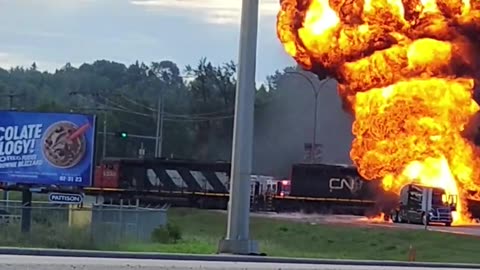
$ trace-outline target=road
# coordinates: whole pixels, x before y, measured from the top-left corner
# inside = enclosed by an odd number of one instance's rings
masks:
[[[424,230],[424,226],[415,224],[401,224],[389,222],[386,222],[380,219],[369,219],[365,217],[345,215],[325,215],[313,214],[291,213],[254,213],[253,216],[259,216],[293,221],[306,222],[312,224],[339,224],[360,227],[381,227],[388,228]],[[480,236],[480,224],[474,224],[468,225],[447,227],[440,225],[434,225],[428,226],[428,230],[448,233],[468,235],[476,236]]]
[[[432,225],[427,227],[427,230],[441,232],[457,234],[477,236],[480,236],[480,225],[474,224],[476,225],[465,225],[448,227],[441,225]],[[424,230],[426,228],[422,225],[412,224],[401,224],[395,223],[364,220],[359,221],[360,225],[364,224],[371,226],[378,226],[386,228],[414,229],[420,230]]]
[[[313,265],[264,263],[247,263],[188,261],[149,260],[115,259],[91,258],[53,257],[29,256],[0,255],[0,264],[2,270],[125,270],[129,269],[142,270],[164,270],[168,269],[181,270],[194,270],[198,269],[207,270],[238,270],[242,269],[255,270],[286,270],[290,269],[303,270],[363,270],[398,270],[402,269],[417,270],[440,269],[438,268],[401,267],[381,266],[353,266],[331,265]],[[456,268],[441,268],[444,269],[458,269]]]

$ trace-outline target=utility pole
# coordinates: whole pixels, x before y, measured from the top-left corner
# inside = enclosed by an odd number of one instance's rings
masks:
[[[99,111],[103,111],[103,131],[102,156],[102,160],[106,158],[107,142],[107,110],[104,108],[99,108],[98,100],[96,99],[101,96],[98,92],[90,93],[86,92],[86,93],[74,91],[73,91],[69,93],[69,95],[73,95],[90,96],[94,98],[95,107],[93,108],[94,110],[94,114],[97,115]]]
[[[162,155],[163,133],[164,111],[163,91],[164,90],[160,89],[158,98],[157,103],[157,109],[156,126],[156,130],[155,151],[155,157],[159,159]]]
[[[159,140],[160,126],[161,108],[160,110],[161,104],[161,96],[160,92],[158,98],[157,103],[157,107],[156,126],[156,131],[155,138],[156,136],[155,143],[155,154],[154,152],[155,158],[159,157]]]
[[[9,97],[9,110],[12,110],[13,108],[13,94],[10,94]]]
[[[15,109],[13,106],[13,102],[14,98],[20,97],[25,95],[26,94],[21,94],[15,93],[12,91],[9,92],[11,93],[0,95],[0,97],[7,97],[8,99],[8,110],[11,111]],[[9,195],[9,191],[3,190],[3,198],[5,205],[6,208],[8,208]],[[6,182],[5,184],[7,184]]]
[[[140,147],[138,151],[139,158],[143,159],[145,156],[146,150],[145,152],[144,144],[142,141]]]
[[[104,117],[103,122],[103,136],[102,153],[102,160],[105,160],[106,156],[107,144],[107,112],[108,111],[104,110],[103,117]]]
[[[4,97],[8,98],[8,110],[15,110],[14,105],[13,107],[13,102],[14,98],[21,97],[21,96],[25,96],[25,94],[14,93],[12,90],[10,93],[6,94],[0,95],[0,97]]]
[[[232,148],[231,177],[229,199],[227,233],[226,238],[219,242],[219,253],[225,253],[245,255],[258,254],[258,242],[249,239],[250,197],[250,179],[252,164],[253,136],[254,105],[255,99],[255,84],[258,18],[259,0],[242,0],[242,9],[239,47],[239,57],[237,73],[237,81],[233,138]]]
[[[162,94],[161,103],[161,109],[160,126],[159,143],[158,157],[162,157],[163,139],[163,133],[164,115],[164,107],[165,103]]]

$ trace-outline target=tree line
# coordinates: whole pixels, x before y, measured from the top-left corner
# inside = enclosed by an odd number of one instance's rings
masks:
[[[68,63],[53,72],[40,72],[34,62],[30,67],[16,67],[9,70],[0,68],[0,106],[5,110],[12,110],[50,112],[88,113],[97,115],[97,143],[96,156],[99,161],[102,156],[103,142],[101,133],[105,128],[108,134],[106,148],[106,157],[137,157],[139,148],[143,146],[146,150],[146,157],[154,156],[155,141],[148,138],[127,137],[123,139],[112,134],[119,132],[144,136],[155,136],[157,125],[156,119],[160,113],[162,136],[162,156],[172,158],[207,160],[230,160],[236,84],[236,65],[233,61],[216,66],[203,57],[196,65],[187,65],[182,71],[176,63],[167,60],[148,64],[137,62],[128,66],[121,63],[104,60],[100,60],[75,67]],[[284,71],[277,71],[265,79],[267,83],[257,86],[255,106],[255,114],[261,114],[263,108],[275,95],[278,81]]]

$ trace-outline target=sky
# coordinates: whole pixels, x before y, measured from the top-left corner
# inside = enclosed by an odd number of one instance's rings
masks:
[[[147,63],[154,61],[170,60],[175,62],[183,69],[186,64],[195,65],[202,56],[216,64],[221,64],[232,60],[237,61],[242,0],[0,0],[0,67],[7,68],[14,66],[30,66],[34,61],[40,70],[53,71],[68,62],[75,66],[101,59],[131,64],[138,60]],[[279,0],[260,0],[260,8],[257,49],[257,81],[262,81],[276,70],[294,64],[293,60],[286,54],[277,38],[275,29],[276,15],[279,9]]]

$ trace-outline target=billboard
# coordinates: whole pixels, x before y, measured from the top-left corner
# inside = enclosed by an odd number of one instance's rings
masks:
[[[79,186],[91,186],[94,165],[95,129],[95,116],[91,115],[55,113],[45,113],[2,111],[0,115],[0,182],[9,182],[25,184],[44,185]]]

